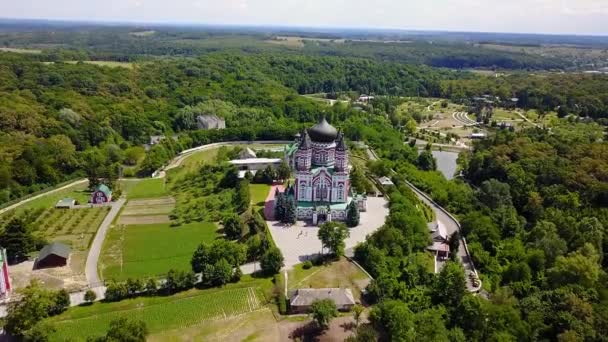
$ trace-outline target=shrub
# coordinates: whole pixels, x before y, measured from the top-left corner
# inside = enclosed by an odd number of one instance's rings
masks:
[[[97,297],[96,293],[92,290],[90,289],[85,292],[83,300],[87,302],[87,303],[91,303],[95,301]]]
[[[312,268],[313,265],[311,261],[305,261],[303,264],[302,268],[306,270]]]

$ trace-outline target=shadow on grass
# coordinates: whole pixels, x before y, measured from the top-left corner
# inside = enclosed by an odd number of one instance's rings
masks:
[[[292,340],[308,342],[319,341],[319,338],[323,331],[315,322],[310,322],[306,324],[297,328],[291,332],[289,336]]]

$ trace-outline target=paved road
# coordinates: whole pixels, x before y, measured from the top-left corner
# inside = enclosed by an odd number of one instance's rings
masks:
[[[125,198],[120,198],[119,200],[113,203],[112,208],[103,221],[100,226],[90,247],[86,262],[85,272],[87,281],[90,287],[94,288],[100,286],[102,282],[99,277],[97,267],[98,261],[106,234],[111,224],[120,211],[126,200]]]
[[[450,235],[452,234],[460,229],[460,225],[457,220],[444,209],[432,200],[428,195],[417,188],[408,181],[407,184],[422,202],[426,204],[434,211],[437,221],[441,222],[446,228],[447,233]],[[458,258],[465,270],[465,276],[467,283],[467,289],[471,292],[478,292],[481,287],[481,281],[477,287],[472,284],[471,275],[473,274],[477,275],[474,265],[467,250],[466,240],[462,237],[458,251]],[[378,159],[374,151],[370,148],[368,148],[368,154],[371,160],[375,160]]]
[[[81,179],[68,184],[59,188],[54,189],[34,196],[24,199],[14,204],[2,209],[0,209],[0,214],[2,214],[15,208],[26,203],[47,195],[81,184],[86,183],[89,181],[86,179]]]

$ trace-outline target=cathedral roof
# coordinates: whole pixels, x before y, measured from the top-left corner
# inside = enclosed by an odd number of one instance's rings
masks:
[[[300,148],[304,149],[308,149],[311,148],[311,140],[309,135],[308,132],[305,131],[307,130],[303,130],[303,134],[301,140]]]
[[[341,131],[338,136],[338,141],[336,150],[341,151],[345,151],[347,150],[345,142],[343,133]]]
[[[335,127],[334,127],[328,123],[324,116],[318,121],[318,123],[308,130],[308,134],[309,134],[312,141],[317,142],[329,143],[334,141],[337,137],[338,133]]]

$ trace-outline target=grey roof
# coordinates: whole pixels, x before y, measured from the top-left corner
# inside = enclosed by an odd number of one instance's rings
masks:
[[[308,130],[308,134],[309,134],[312,141],[317,142],[323,142],[327,143],[332,142],[335,140],[338,134],[336,128],[329,124],[324,116],[322,116],[318,123]]]
[[[56,203],[56,207],[70,207],[74,205],[75,203],[75,199],[71,198],[65,198],[60,200]]]
[[[351,289],[331,288],[322,288],[320,289],[298,289],[292,297],[290,302],[291,306],[310,306],[315,300],[332,299],[337,306],[352,305],[356,304]]]
[[[347,150],[343,133],[341,131],[338,135],[338,141],[336,150],[341,151],[345,151]]]
[[[54,242],[48,245],[47,245],[40,251],[38,256],[38,260],[42,260],[50,255],[56,255],[67,259],[69,256],[71,250],[70,247],[62,243]]]
[[[311,140],[309,135],[307,131],[305,129],[304,131],[301,140],[300,148],[303,149],[310,149],[311,147]]]

